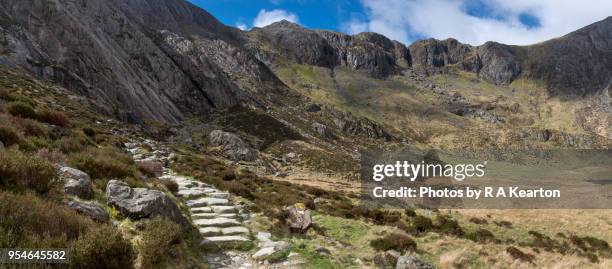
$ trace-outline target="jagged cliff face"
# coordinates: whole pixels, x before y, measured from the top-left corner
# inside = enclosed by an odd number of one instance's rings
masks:
[[[331,31],[317,30],[309,30],[291,22],[281,21],[262,28],[257,28],[248,33],[250,40],[249,45],[262,60],[269,63],[277,63],[288,60],[301,64],[305,64],[331,68],[338,66],[345,66],[355,70],[362,70],[374,77],[384,77],[397,72],[401,69],[410,66],[410,51],[402,44],[375,33],[363,33],[353,36]]]
[[[46,79],[53,80],[78,93],[97,100],[96,104],[101,111],[132,122],[148,118],[175,123],[188,115],[205,113],[213,109],[230,107],[240,103],[259,105],[263,103],[257,96],[260,90],[272,89],[282,92],[282,85],[267,68],[239,46],[241,37],[239,30],[224,26],[206,12],[181,0],[130,0],[126,1],[110,0],[77,1],[73,0],[45,1],[36,0],[14,1],[6,0],[0,2],[2,52],[0,54],[0,62],[5,65],[26,70]],[[232,77],[237,73],[250,79],[251,84],[238,85]]]
[[[451,67],[466,71],[476,73],[480,79],[496,84],[504,85],[509,84],[520,76],[545,82],[551,94],[578,96],[600,92],[611,82],[612,74],[612,17],[604,20],[562,37],[530,46],[511,46],[494,42],[488,42],[480,46],[474,46],[463,44],[452,38],[444,40],[429,39],[416,42],[407,47],[402,44],[375,33],[363,33],[352,36],[336,32],[320,30],[310,30],[286,21],[280,22],[261,28],[256,28],[249,33],[250,45],[265,62],[279,64],[287,61],[304,64],[333,68],[337,66],[345,66],[355,70],[364,70],[372,77],[382,78],[397,74],[403,69],[410,68],[426,76],[447,72]]]

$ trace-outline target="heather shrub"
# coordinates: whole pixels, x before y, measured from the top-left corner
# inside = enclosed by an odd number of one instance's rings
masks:
[[[63,153],[56,149],[42,148],[35,152],[37,156],[48,161],[49,162],[55,164],[60,164],[65,162],[66,158],[66,157]]]
[[[417,243],[409,236],[405,234],[399,233],[393,233],[385,236],[381,238],[370,241],[370,246],[378,251],[396,250],[401,253],[406,252],[412,252],[416,251],[417,247]]]
[[[33,107],[29,104],[24,102],[18,101],[14,102],[12,102],[8,104],[7,111],[12,115],[18,117],[25,118],[29,118],[33,119],[37,118],[37,116],[36,112]]]
[[[163,164],[158,161],[148,160],[146,161],[141,161],[137,163],[137,166],[139,170],[140,171],[147,176],[152,177],[158,177],[162,175],[163,169]]]
[[[142,238],[137,247],[143,268],[150,268],[164,259],[172,248],[174,246],[181,242],[181,227],[177,224],[164,218],[157,217],[150,220],[145,223],[142,232]]]
[[[39,193],[47,193],[52,186],[53,181],[57,176],[57,172],[54,166],[47,161],[34,155],[28,154],[14,150],[10,150],[6,151],[0,151],[0,183],[5,186],[20,189],[32,189]]]
[[[62,127],[69,127],[70,125],[70,121],[66,114],[62,112],[54,110],[50,110],[46,109],[42,111],[41,111],[38,116],[40,120],[50,124]]]
[[[133,175],[133,162],[130,156],[124,154],[113,148],[99,148],[89,147],[82,152],[71,155],[68,160],[68,164],[87,173],[92,179],[101,179],[124,178]]]
[[[47,131],[45,127],[43,125],[36,121],[29,119],[20,118],[16,118],[14,122],[23,133],[27,136],[32,136],[43,137],[47,136]]]
[[[20,139],[19,135],[15,129],[9,126],[0,126],[0,141],[7,147],[18,143]]]
[[[58,147],[62,152],[66,154],[80,152],[84,150],[89,144],[89,143],[85,138],[73,135],[73,136],[62,137],[58,142],[57,140]]]
[[[26,247],[30,248],[41,247],[67,247],[69,241],[77,238],[95,224],[93,221],[83,216],[79,215],[65,207],[51,202],[46,201],[31,194],[17,194],[0,191],[0,248],[19,247]]]
[[[123,238],[119,231],[110,226],[104,225],[90,231],[82,236],[74,243],[70,249],[70,268],[78,269],[99,268],[119,269],[128,268],[133,268],[133,263],[135,256],[135,252],[129,241]]]

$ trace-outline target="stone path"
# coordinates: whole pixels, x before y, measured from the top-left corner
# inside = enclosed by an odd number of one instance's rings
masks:
[[[253,243],[251,232],[244,224],[251,217],[242,206],[233,203],[229,193],[218,189],[210,185],[179,174],[164,166],[162,175],[158,179],[177,182],[178,191],[175,195],[190,209],[190,213],[193,224],[198,228],[203,239],[201,245],[206,248],[214,251],[207,251],[206,258],[211,268],[239,268],[244,269],[259,268],[257,261],[253,260],[248,252],[234,249]],[[131,141],[125,144],[127,150],[136,162],[143,161],[157,161],[167,164],[172,158],[171,153],[162,146],[152,140],[144,140],[140,141]],[[151,149],[145,151],[145,147]]]

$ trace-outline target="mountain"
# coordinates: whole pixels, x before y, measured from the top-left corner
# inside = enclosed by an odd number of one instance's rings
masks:
[[[189,118],[206,115],[238,106],[263,111],[301,133],[317,136],[311,125],[322,123],[337,132],[349,135],[361,135],[375,139],[400,136],[428,143],[430,129],[396,127],[391,121],[377,120],[354,106],[343,108],[327,102],[323,113],[309,113],[307,108],[317,97],[303,90],[305,81],[298,85],[291,83],[288,70],[297,66],[317,68],[329,82],[328,94],[337,94],[347,103],[360,101],[349,88],[342,89],[342,77],[336,77],[345,68],[364,91],[369,92],[384,84],[393,88],[434,87],[436,78],[464,71],[496,87],[510,86],[513,82],[526,80],[545,83],[541,91],[549,96],[567,96],[572,100],[584,96],[601,96],[612,77],[612,18],[608,18],[562,37],[530,46],[512,46],[491,42],[478,46],[463,44],[453,39],[442,40],[426,39],[407,46],[377,33],[363,33],[352,35],[323,30],[311,30],[290,22],[282,21],[246,32],[222,24],[207,12],[183,0],[93,0],[89,1],[67,0],[50,1],[30,0],[1,0],[0,5],[0,63],[11,68],[24,70],[41,78],[53,81],[77,94],[88,97],[99,112],[133,123],[142,123],[148,119],[170,123],[178,123]],[[608,136],[609,121],[600,122],[596,119],[609,108],[609,101],[596,101],[581,115],[586,125],[578,129]],[[460,103],[458,110],[456,100],[448,100],[449,104],[442,112],[444,121],[456,121],[455,117],[486,113],[490,119],[502,117],[476,107],[483,104]],[[416,99],[418,109],[441,108],[427,99]]]

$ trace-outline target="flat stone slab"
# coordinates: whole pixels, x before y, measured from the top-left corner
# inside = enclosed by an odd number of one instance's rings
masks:
[[[233,226],[235,227],[230,227],[222,228],[221,231],[223,235],[232,235],[243,234],[247,234],[249,233],[249,229],[243,226]]]
[[[194,189],[179,189],[179,191],[177,193],[178,196],[186,198],[195,198],[205,196],[206,194],[207,193],[202,190]]]
[[[215,213],[218,217],[231,218],[238,218],[238,215],[234,213],[223,213],[219,214]]]
[[[234,236],[217,236],[205,237],[203,241],[202,239],[201,245],[208,245],[223,244],[240,243],[247,242],[251,241],[247,238],[243,236],[238,236],[232,235]]]
[[[213,212],[221,214],[222,213],[235,213],[236,211],[235,207],[233,206],[211,206],[211,208]]]
[[[194,220],[194,224],[198,226],[205,227],[215,226],[218,227],[224,227],[237,226],[241,225],[241,223],[234,219],[226,218],[216,218],[212,219],[198,219]]]
[[[201,235],[206,237],[209,236],[217,236],[222,235],[222,229],[218,227],[203,227],[205,228],[200,228],[199,231]]]
[[[223,217],[218,214],[214,213],[196,213],[191,215],[192,217],[192,219],[209,219],[217,217]]]
[[[189,210],[193,213],[191,214],[202,213],[212,213],[213,211],[214,210],[210,207],[193,207]]]
[[[221,205],[225,205],[229,204],[229,200],[225,199],[216,198],[204,197],[206,198],[201,198],[199,199],[186,201],[187,206],[191,207],[198,206],[206,206]]]
[[[208,197],[217,198],[228,199],[229,197],[229,193],[225,192],[211,192],[213,193],[208,193]]]

